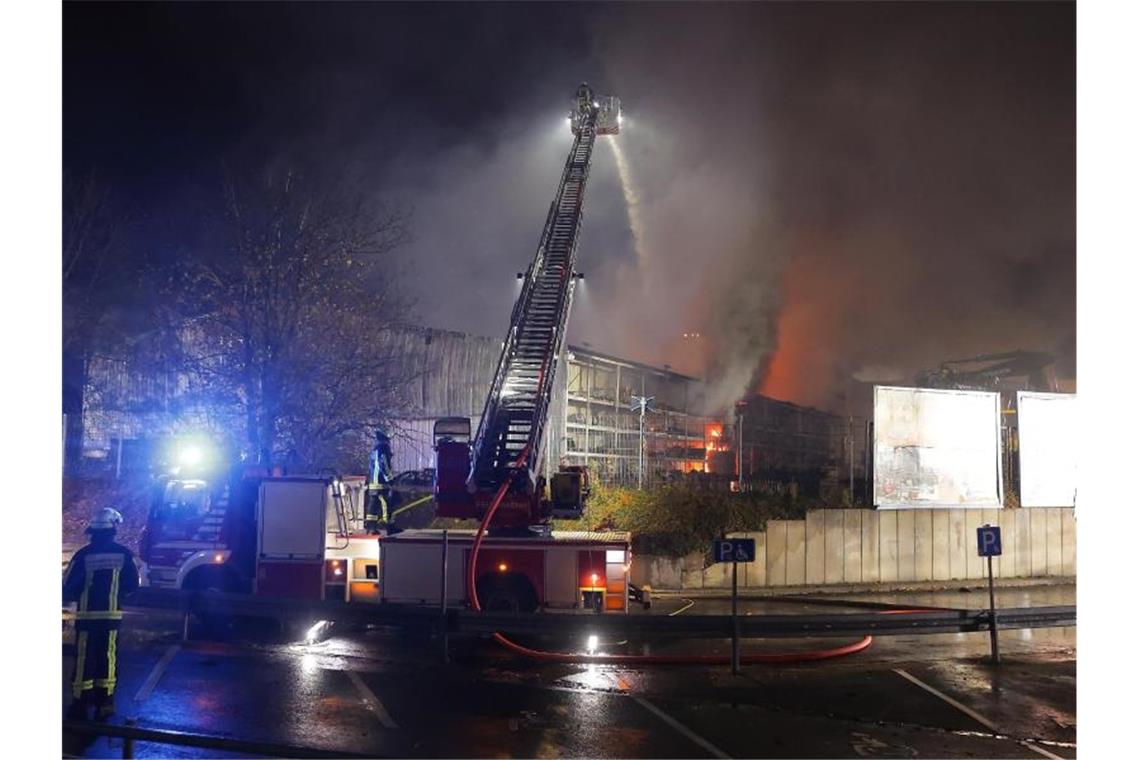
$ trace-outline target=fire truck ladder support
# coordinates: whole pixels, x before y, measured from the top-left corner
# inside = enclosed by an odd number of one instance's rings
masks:
[[[535,481],[558,354],[561,349],[573,291],[576,250],[582,215],[584,196],[596,134],[597,109],[584,113],[563,171],[554,202],[550,208],[535,257],[524,277],[523,287],[511,316],[510,326],[474,443],[472,469],[468,483],[478,489],[492,491],[511,479],[519,467],[525,467],[532,488]]]

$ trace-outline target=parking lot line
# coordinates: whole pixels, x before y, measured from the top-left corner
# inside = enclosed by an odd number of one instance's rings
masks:
[[[147,699],[159,681],[172,660],[182,648],[176,644],[169,647],[153,668],[148,677],[140,687],[134,697],[135,703],[141,703]]]
[[[1002,733],[996,725],[975,711],[924,682],[902,669],[895,668],[894,672],[954,707],[995,734]]]
[[[365,683],[357,672],[353,670],[346,670],[345,672],[353,683],[361,696],[383,726],[390,729],[398,729],[397,725],[391,717],[382,703]]]
[[[691,741],[706,750],[715,757],[727,760],[731,757],[705,739],[645,699],[639,696],[633,696],[634,700]]]
[[[1029,741],[1022,741],[1022,745],[1031,750],[1039,754],[1052,760],[1065,760],[1065,758],[1050,752]]]

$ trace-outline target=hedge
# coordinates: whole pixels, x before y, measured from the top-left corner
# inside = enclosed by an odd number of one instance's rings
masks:
[[[810,505],[806,500],[755,493],[740,493],[681,485],[668,485],[648,490],[595,486],[589,501],[587,517],[582,521],[559,521],[555,527],[566,530],[623,530],[632,532],[634,552],[644,554],[679,556],[708,548],[712,540],[727,532],[764,530],[768,520],[802,518]]]

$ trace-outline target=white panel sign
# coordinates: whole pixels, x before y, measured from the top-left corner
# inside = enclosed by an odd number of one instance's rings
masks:
[[[1077,486],[1077,445],[1078,437],[1077,398],[1075,394],[1064,394],[1017,392],[1020,477],[1020,502],[1022,507],[1048,507],[1075,506]]]
[[[874,504],[884,509],[941,507],[964,508],[992,508],[1001,506],[1000,419],[1000,398],[998,393],[875,386],[874,408]]]

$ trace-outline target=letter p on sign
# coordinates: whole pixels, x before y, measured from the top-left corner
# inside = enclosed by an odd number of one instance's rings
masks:
[[[995,526],[986,525],[977,528],[977,540],[978,556],[982,557],[997,556],[1002,555],[1000,527]]]

